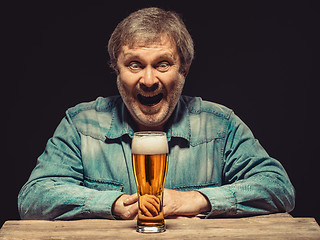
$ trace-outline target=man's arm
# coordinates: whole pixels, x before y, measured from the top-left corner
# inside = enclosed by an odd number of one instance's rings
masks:
[[[20,215],[22,219],[66,219],[102,217],[103,218],[113,218],[112,211],[112,205],[116,199],[124,193],[117,191],[100,191],[85,187],[83,183],[83,168],[81,159],[80,142],[80,137],[68,115],[61,121],[53,136],[48,142],[45,151],[38,159],[37,165],[33,171],[28,181],[21,190],[18,197],[18,206]]]
[[[254,137],[250,130],[238,117],[233,114],[229,124],[224,152],[225,163],[223,173],[223,183],[220,187],[200,189],[198,190],[205,195],[211,203],[212,209],[208,216],[209,217],[220,215],[221,216],[241,216],[261,214],[266,214],[276,212],[289,212],[294,208],[295,202],[295,192],[287,174],[280,162],[270,157]]]
[[[241,216],[262,214],[266,214],[276,212],[289,212],[294,208],[295,202],[295,192],[287,174],[280,162],[270,157],[254,137],[250,130],[238,117],[233,114],[228,127],[224,151],[224,168],[222,174],[222,186],[198,189],[197,191],[184,191],[165,190],[164,199],[164,206],[165,215],[173,215],[194,216],[200,213],[205,213],[207,217],[222,216]]]

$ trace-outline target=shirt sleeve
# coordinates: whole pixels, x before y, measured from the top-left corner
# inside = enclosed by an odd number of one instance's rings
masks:
[[[68,115],[61,121],[53,136],[48,142],[45,151],[38,159],[37,164],[26,184],[22,188],[18,196],[18,209],[22,219],[44,219],[49,220],[68,219],[91,218],[105,218],[114,219],[111,212],[114,201],[124,193],[117,191],[101,191],[85,187],[83,183],[83,167],[81,157],[81,138]]]
[[[206,217],[223,216],[241,216],[261,214],[266,214],[276,212],[289,212],[293,210],[295,203],[295,191],[283,166],[275,159],[270,157],[260,144],[254,137],[250,130],[238,117],[233,114],[228,127],[224,152],[223,185],[218,187],[201,189],[199,191],[207,197],[211,204],[212,210]]]

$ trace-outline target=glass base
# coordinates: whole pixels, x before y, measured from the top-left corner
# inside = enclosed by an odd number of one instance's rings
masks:
[[[138,224],[137,228],[137,232],[142,233],[158,233],[165,232],[166,230],[165,225],[157,226],[139,226]]]

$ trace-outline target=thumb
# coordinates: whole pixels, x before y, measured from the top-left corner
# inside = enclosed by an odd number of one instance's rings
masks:
[[[138,201],[138,197],[137,193],[130,195],[124,200],[123,204],[126,206],[130,205]]]

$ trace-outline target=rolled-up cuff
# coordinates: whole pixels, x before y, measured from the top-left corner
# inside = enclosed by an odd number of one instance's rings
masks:
[[[123,194],[125,194],[123,192],[115,191],[101,191],[97,193],[96,193],[93,198],[88,199],[85,204],[85,209],[84,211],[93,215],[93,216],[111,219],[117,219],[112,214],[112,206],[115,201]]]
[[[205,195],[208,199],[211,204],[211,212],[208,213],[207,218],[220,215],[235,215],[237,210],[236,205],[236,199],[232,191],[226,188],[226,186],[220,186],[222,187],[209,188],[199,189],[198,191]]]

